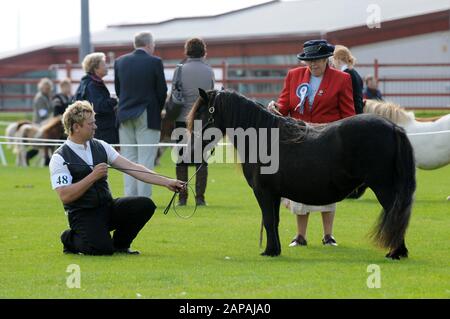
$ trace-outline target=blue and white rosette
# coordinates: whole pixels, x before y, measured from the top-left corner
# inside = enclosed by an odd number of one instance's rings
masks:
[[[295,107],[294,111],[296,111],[298,110],[300,114],[303,114],[304,110],[304,106],[306,99],[308,96],[311,90],[311,88],[309,84],[308,83],[305,83],[301,84],[297,87],[296,92],[297,97],[299,97],[300,101],[298,105]]]

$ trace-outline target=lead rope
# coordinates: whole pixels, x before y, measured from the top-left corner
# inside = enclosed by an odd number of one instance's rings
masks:
[[[108,164],[108,168],[111,168],[120,171],[132,171],[144,173],[161,176],[168,178],[167,176],[159,174],[146,171],[133,169],[119,168],[109,165]],[[95,166],[93,165],[81,163],[76,163],[64,162],[63,165],[70,166],[68,165],[85,166],[93,168]],[[179,193],[175,192],[174,193],[171,200],[168,205],[164,211],[164,214],[168,214],[167,213],[170,208],[170,207],[174,201],[175,197],[175,196]],[[188,217],[187,218],[190,218],[195,212],[197,208],[197,204],[194,209],[194,212]],[[181,218],[186,218],[178,214],[174,208],[175,211],[177,215]],[[188,187],[187,183],[186,181],[185,187]],[[197,172],[193,175],[195,176]],[[191,189],[193,192],[192,188]]]

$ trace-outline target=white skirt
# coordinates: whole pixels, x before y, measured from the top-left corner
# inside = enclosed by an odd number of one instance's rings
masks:
[[[315,205],[309,205],[301,203],[296,202],[288,199],[283,199],[284,204],[293,214],[298,215],[306,215],[307,213],[314,212],[335,212],[336,208],[336,203],[332,203],[330,204],[317,206]]]

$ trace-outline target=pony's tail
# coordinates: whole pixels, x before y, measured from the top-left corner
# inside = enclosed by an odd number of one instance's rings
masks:
[[[395,196],[394,203],[388,212],[383,209],[373,234],[374,240],[382,247],[394,249],[400,246],[403,242],[410,218],[413,201],[413,197],[416,186],[415,173],[416,170],[413,149],[407,137],[405,131],[401,128],[395,125],[394,130],[396,144],[395,173],[394,180]]]

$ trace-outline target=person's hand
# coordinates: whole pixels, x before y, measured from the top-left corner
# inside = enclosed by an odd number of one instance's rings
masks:
[[[170,190],[174,192],[179,192],[184,189],[186,188],[186,182],[181,181],[174,179],[168,179],[168,181],[166,187]]]
[[[277,115],[282,116],[282,115],[279,111],[275,101],[271,101],[268,105],[267,108],[269,111]]]
[[[101,164],[97,164],[93,169],[92,173],[91,173],[95,180],[96,181],[102,178],[107,176],[108,165],[105,163],[99,163]]]

